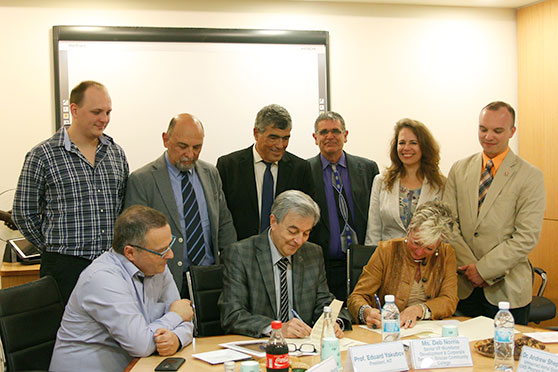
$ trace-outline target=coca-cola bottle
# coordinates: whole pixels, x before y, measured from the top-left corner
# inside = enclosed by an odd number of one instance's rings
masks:
[[[288,372],[290,364],[288,350],[288,346],[281,332],[282,325],[281,321],[271,321],[272,333],[265,347],[266,355],[266,364],[267,372]]]

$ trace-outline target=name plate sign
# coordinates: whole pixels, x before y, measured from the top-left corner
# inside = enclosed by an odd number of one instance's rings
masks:
[[[389,342],[350,347],[344,371],[349,372],[366,372],[370,371],[381,372],[387,372],[408,371],[409,369],[402,341]]]
[[[307,372],[341,372],[338,368],[337,364],[334,358],[333,357],[329,357],[323,361],[316,365],[315,365],[307,370]]]
[[[541,372],[558,371],[558,355],[529,347],[524,346],[521,353],[519,362],[517,372]]]
[[[410,344],[413,368],[418,369],[447,368],[473,366],[468,337],[444,337],[442,338],[432,338],[416,340],[410,340]]]

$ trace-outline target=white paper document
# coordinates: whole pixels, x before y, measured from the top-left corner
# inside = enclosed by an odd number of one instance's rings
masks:
[[[400,337],[403,338],[411,336],[416,336],[420,338],[425,337],[440,337],[442,332],[443,325],[454,324],[459,324],[459,321],[455,320],[419,320],[413,328],[406,328],[408,329],[401,328],[400,333]],[[365,325],[360,325],[360,327],[374,332],[379,334],[383,333],[381,329],[376,329],[370,328]]]
[[[458,328],[459,336],[469,337],[469,341],[476,341],[484,339],[493,338],[494,336],[494,320],[483,316],[479,316],[459,323]],[[519,331],[515,330],[514,333],[519,333]]]
[[[322,314],[315,323],[312,330],[310,337],[317,346],[319,351],[320,346],[319,346],[323,328],[324,320],[324,314]],[[344,302],[334,299],[329,306],[332,310],[331,315],[333,320],[336,320]]]
[[[191,355],[196,358],[204,361],[212,365],[224,363],[228,361],[237,361],[241,360],[250,359],[252,356],[230,349],[221,349],[219,350],[194,354]]]
[[[443,325],[454,324],[458,325],[458,330],[459,336],[467,337],[471,342],[494,337],[494,320],[483,316],[474,318],[460,322],[457,320],[432,320],[418,321],[416,325],[412,328],[406,329],[401,328],[400,337],[403,338],[410,336],[416,336],[419,338],[440,337],[442,334],[442,329]],[[382,329],[372,329],[365,325],[360,325],[360,327],[380,334],[382,333]],[[514,333],[520,333],[516,329]]]
[[[262,340],[258,340],[238,341],[230,342],[218,345],[224,348],[235,350],[235,351],[255,356],[259,358],[262,358],[266,356],[265,349],[265,345],[268,341],[266,338]]]
[[[289,353],[294,356],[307,355],[318,355],[321,347],[320,342],[320,337],[317,341],[312,339],[310,336],[309,337],[297,339],[293,338],[287,338],[286,341],[289,345],[289,343],[295,344],[298,349],[303,344],[309,344],[313,345],[316,350],[316,353],[302,353],[298,352],[294,353]],[[340,351],[347,351],[351,347],[366,344],[363,342],[352,339],[345,337],[339,340]]]
[[[550,331],[552,332],[540,332],[524,333],[524,335],[532,338],[535,339],[540,342],[545,343],[558,343],[558,332],[554,331]]]

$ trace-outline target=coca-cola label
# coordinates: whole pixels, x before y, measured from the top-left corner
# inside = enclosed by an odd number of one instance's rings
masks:
[[[267,368],[274,369],[280,369],[289,368],[290,365],[288,352],[287,354],[276,355],[270,354],[266,354],[267,364]]]

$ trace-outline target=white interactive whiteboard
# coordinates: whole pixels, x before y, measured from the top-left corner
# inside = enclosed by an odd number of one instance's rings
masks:
[[[131,171],[157,158],[163,151],[161,133],[165,131],[172,116],[184,112],[192,113],[201,120],[205,128],[205,143],[200,158],[215,164],[219,156],[249,146],[253,141],[253,127],[256,114],[265,105],[275,103],[284,106],[292,116],[293,126],[288,150],[304,158],[314,155],[318,151],[311,136],[314,120],[320,112],[329,109],[328,56],[328,33],[324,31],[301,31],[115,27],[55,26],[53,30],[55,87],[57,127],[70,124],[68,99],[71,89],[83,80],[95,80],[105,84],[111,96],[113,105],[111,121],[105,132],[125,149]]]

